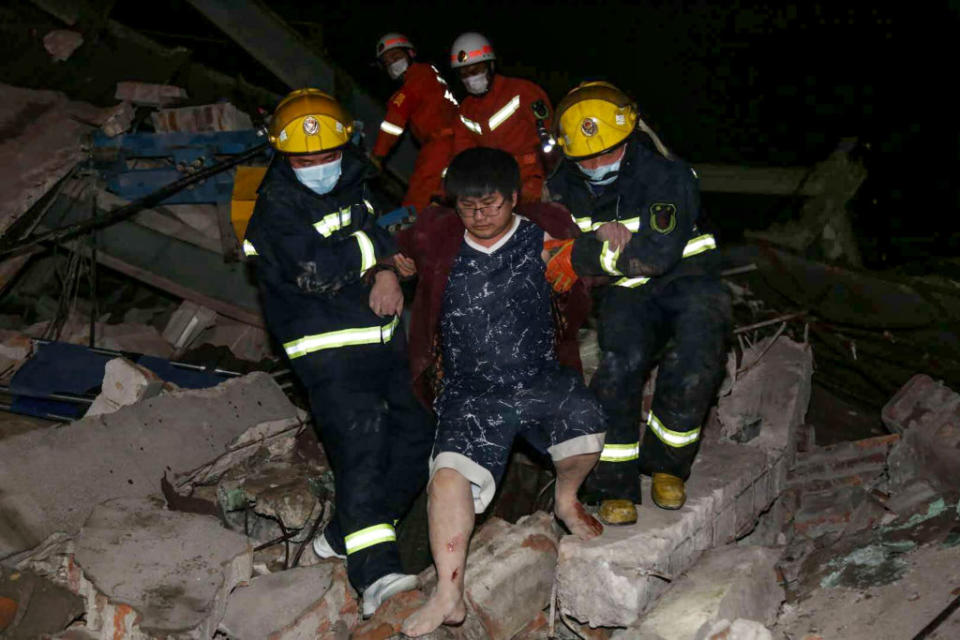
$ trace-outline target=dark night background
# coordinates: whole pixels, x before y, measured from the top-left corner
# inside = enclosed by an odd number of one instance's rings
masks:
[[[827,157],[842,137],[858,137],[870,177],[851,206],[866,266],[878,268],[914,263],[930,256],[960,255],[960,235],[954,217],[960,203],[957,176],[960,169],[960,137],[954,93],[956,43],[960,35],[960,1],[951,0],[871,6],[860,2],[587,2],[523,3],[512,2],[306,3],[283,0],[268,5],[378,98],[386,99],[394,87],[372,63],[375,42],[386,31],[402,31],[418,44],[420,59],[437,63],[449,80],[454,77],[444,63],[453,39],[464,30],[480,30],[491,39],[498,54],[500,71],[538,81],[556,103],[568,89],[584,79],[609,79],[637,99],[643,116],[670,148],[690,162],[809,166]],[[168,47],[187,47],[192,60],[283,94],[288,88],[183,0],[151,3],[118,0],[109,16]],[[704,205],[729,240],[746,228],[763,228],[797,210],[797,199],[705,194]],[[0,80],[23,85],[28,74],[7,58]],[[8,35],[17,26],[3,25]]]

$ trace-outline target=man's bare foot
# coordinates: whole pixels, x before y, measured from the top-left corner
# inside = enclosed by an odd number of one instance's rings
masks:
[[[599,536],[603,531],[603,526],[598,520],[586,512],[583,506],[579,501],[574,500],[569,503],[558,502],[555,510],[557,515],[564,524],[571,532],[582,540],[587,540]]]
[[[426,604],[409,616],[404,622],[401,629],[403,634],[412,637],[416,637],[428,634],[436,629],[442,624],[457,625],[464,621],[466,614],[465,606],[461,595],[455,591],[451,593],[441,593],[438,589],[431,597]]]

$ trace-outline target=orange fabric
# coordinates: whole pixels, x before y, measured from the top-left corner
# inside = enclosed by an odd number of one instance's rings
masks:
[[[422,146],[416,160],[413,172],[408,183],[408,189],[401,203],[405,206],[413,206],[417,213],[422,212],[429,204],[431,197],[435,195],[442,196],[443,191],[442,180],[442,172],[448,165],[452,157],[453,139],[450,133],[446,135],[436,136]]]
[[[531,105],[538,100],[543,100],[551,116],[544,122],[549,131],[552,127],[553,110],[550,100],[541,87],[527,80],[495,74],[490,90],[482,96],[467,96],[460,105],[460,115],[478,124],[481,130],[480,135],[470,130],[460,119],[455,123],[453,156],[470,147],[483,146],[501,149],[513,155],[520,166],[522,186],[521,199],[525,202],[541,201],[543,183],[546,175],[541,154],[535,118]],[[492,130],[489,125],[491,117],[508,105],[515,96],[519,96],[520,101],[519,108]]]
[[[562,293],[568,292],[579,278],[573,268],[571,259],[574,240],[559,240],[555,239],[545,242],[544,249],[550,256],[546,268],[546,277],[555,292]]]
[[[406,129],[408,123],[415,138],[423,145],[444,129],[452,130],[457,120],[457,105],[447,85],[435,68],[428,64],[414,62],[406,71],[403,85],[388,101],[385,121],[402,129]],[[380,129],[372,154],[382,158],[388,154],[400,137]]]

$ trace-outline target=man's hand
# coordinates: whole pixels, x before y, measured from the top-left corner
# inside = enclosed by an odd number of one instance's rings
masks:
[[[402,277],[411,277],[417,273],[417,268],[414,260],[400,253],[396,253],[393,258],[395,266]]]
[[[596,238],[602,242],[608,242],[611,250],[618,251],[624,248],[632,237],[631,231],[625,226],[618,222],[609,222],[601,225],[596,232]]]
[[[378,316],[400,315],[403,308],[403,296],[397,276],[392,271],[384,270],[376,273],[374,285],[371,290],[369,301],[370,307]]]

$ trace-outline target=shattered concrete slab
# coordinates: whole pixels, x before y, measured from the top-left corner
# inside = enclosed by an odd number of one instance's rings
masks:
[[[775,630],[791,638],[843,638],[847,640],[900,640],[913,638],[960,594],[960,547],[934,543],[891,558],[868,547],[838,558],[836,568],[844,577],[826,576],[820,586],[799,601],[786,604]],[[955,638],[960,626],[960,615],[954,614],[930,638]]]
[[[548,605],[554,581],[559,533],[552,516],[543,511],[520,519],[513,525],[497,518],[491,518],[475,533],[470,543],[465,574],[465,600],[467,607],[467,619],[455,633],[460,640],[508,640],[521,631]],[[430,568],[420,575],[421,585],[426,593],[432,593],[437,577],[434,569]]]
[[[159,493],[160,479],[168,473],[182,485],[195,478],[208,479],[284,435],[292,435],[302,426],[302,416],[268,374],[254,373],[208,389],[175,391],[122,408],[111,414],[85,418],[64,427],[49,427],[0,440],[0,510],[5,514],[0,523],[0,559],[30,549],[55,531],[76,532],[94,506],[114,497],[141,497]]]
[[[701,635],[697,636],[696,640],[742,640],[774,640],[771,631],[758,622],[747,619],[737,619],[732,621],[724,619],[716,622]]]
[[[190,301],[184,301],[177,310],[173,313],[162,334],[164,339],[172,345],[175,349],[180,350],[185,348],[193,342],[201,332],[215,324],[217,320],[217,313],[213,310]]]
[[[654,603],[672,579],[691,567],[704,550],[731,542],[750,533],[756,527],[758,515],[768,510],[786,486],[787,470],[794,462],[798,429],[804,422],[811,391],[812,353],[809,346],[781,337],[771,344],[770,340],[758,342],[744,360],[727,396],[720,397],[718,416],[723,428],[717,433],[705,428],[704,442],[686,486],[688,499],[683,509],[668,512],[646,503],[638,507],[638,524],[625,527],[607,527],[603,535],[586,543],[567,536],[561,541],[557,576],[559,601],[562,613],[593,627],[630,627]],[[649,480],[643,479],[643,495],[649,496]]]
[[[214,517],[166,511],[158,501],[146,499],[116,499],[98,506],[88,518],[76,539],[74,557],[79,568],[96,589],[111,601],[130,605],[136,613],[136,625],[144,632],[158,636],[175,633],[182,637],[211,638],[226,609],[227,595],[240,583],[250,579],[252,570],[252,549],[245,536],[225,530]]]
[[[114,358],[106,363],[100,394],[94,400],[84,417],[88,417],[112,413],[122,407],[134,404],[144,399],[156,396],[165,390],[171,391],[177,389],[176,385],[164,381],[150,370],[124,358]]]
[[[19,568],[29,568],[56,581],[83,598],[86,608],[85,627],[101,638],[211,638],[223,616],[229,592],[251,577],[252,548],[245,536],[225,530],[213,517],[168,511],[157,498],[119,498],[97,505],[74,539],[61,535],[53,536],[35,553],[20,563]]]
[[[710,630],[719,622],[741,619],[751,620],[763,627],[775,623],[780,606],[786,595],[778,582],[775,567],[782,551],[776,548],[729,545],[706,551],[693,568],[672,583],[652,610],[647,613],[635,627],[613,635],[615,639],[650,636],[670,640],[686,640],[707,638],[714,634]]]
[[[88,104],[68,100],[64,94],[52,91],[31,90],[0,83],[0,130],[7,132],[0,145],[0,235],[4,234],[10,226],[80,162],[86,159],[84,144],[85,136],[96,126],[100,126],[107,114],[101,109]]]
[[[339,561],[325,560],[312,567],[303,567],[254,578],[249,585],[239,587],[230,595],[225,614],[220,624],[220,630],[235,640],[297,640],[345,638],[358,620],[358,605],[356,597],[348,582],[344,565]]]
[[[607,527],[601,537],[585,542],[567,536],[561,541],[558,571],[558,595],[563,613],[594,626],[627,627],[633,625],[666,588],[668,582],[691,566],[704,550],[731,542],[752,530],[758,515],[769,507],[784,487],[787,467],[785,454],[773,460],[760,448],[721,442],[705,442],[687,484],[687,504],[678,511],[663,510],[647,503],[638,506],[638,524],[622,527]],[[649,481],[644,478],[643,495],[649,495]]]
[[[812,388],[813,354],[809,345],[796,342],[785,336],[778,336],[772,345],[770,338],[762,340],[745,350],[729,394],[719,397],[718,415],[722,428],[723,437],[741,443],[749,443],[774,452],[786,450],[795,445],[790,439],[795,437],[796,427],[804,422]]]

